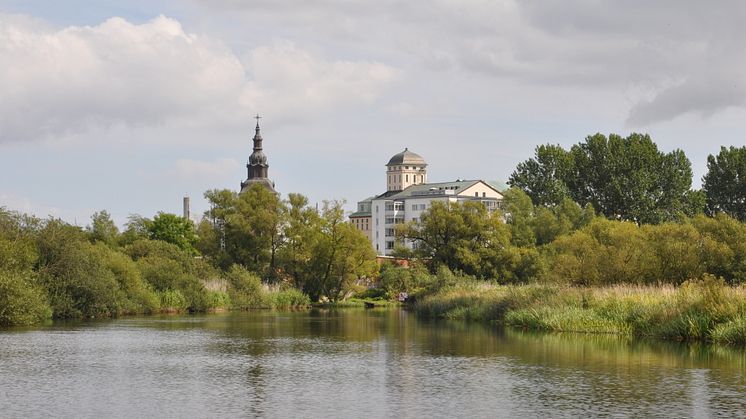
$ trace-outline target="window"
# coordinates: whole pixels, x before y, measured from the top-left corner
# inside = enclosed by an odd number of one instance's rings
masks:
[[[395,235],[395,229],[393,228],[386,228],[385,235],[387,237],[394,237]]]
[[[392,241],[387,241],[386,244],[386,249],[390,250],[394,248],[394,242]]]
[[[395,217],[386,217],[385,222],[385,224],[394,224],[395,219],[393,218]]]
[[[486,192],[483,192],[482,195],[482,197],[486,197]]]
[[[379,207],[377,204],[375,208],[376,210],[377,213],[379,209]]]
[[[476,191],[474,196],[477,197],[479,196],[479,193],[477,192]]]
[[[396,208],[394,208],[394,203],[392,202],[390,202],[385,204],[385,210],[388,211],[392,211]]]
[[[396,211],[403,211],[404,209],[404,203],[402,202],[394,202],[394,208],[392,208]]]
[[[405,175],[405,181],[408,182],[409,182],[409,178],[408,175],[409,174]]]
[[[417,223],[418,223],[418,218],[414,217],[416,218],[412,218],[412,222]]]
[[[413,204],[411,208],[413,209],[411,210],[417,210],[418,208],[418,204]]]

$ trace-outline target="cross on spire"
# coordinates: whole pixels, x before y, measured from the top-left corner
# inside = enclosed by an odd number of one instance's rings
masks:
[[[257,120],[257,128],[259,125],[259,121],[262,117],[258,114],[255,114],[257,115],[253,118]]]

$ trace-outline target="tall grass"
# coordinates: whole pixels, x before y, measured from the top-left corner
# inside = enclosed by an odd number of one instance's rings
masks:
[[[441,291],[421,299],[414,305],[419,314],[432,317],[493,321],[520,329],[559,332],[607,333],[677,340],[709,341],[733,344],[746,344],[746,288],[728,286],[721,280],[706,275],[703,279],[685,282],[681,287],[665,286],[643,286],[621,285],[609,287],[578,287],[543,285],[498,285],[465,283]]]

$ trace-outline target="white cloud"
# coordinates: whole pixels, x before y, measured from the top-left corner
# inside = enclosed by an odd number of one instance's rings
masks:
[[[424,73],[460,73],[480,77],[486,89],[498,90],[502,84],[522,86],[540,102],[547,94],[540,89],[545,86],[577,91],[603,92],[606,97],[628,102],[628,124],[645,125],[667,120],[689,113],[707,116],[731,107],[746,107],[746,90],[740,86],[746,68],[746,50],[740,44],[746,33],[743,18],[746,14],[746,2],[727,0],[717,4],[692,0],[665,0],[661,1],[557,0],[437,0],[426,2],[327,0],[316,2],[277,1],[199,0],[213,11],[221,7],[253,24],[258,21],[281,22],[320,44],[350,51],[365,51],[378,56],[386,56],[408,70],[408,81],[415,81]],[[728,69],[732,71],[712,73],[711,69]]]
[[[171,176],[186,180],[195,179],[199,179],[208,181],[217,179],[221,180],[225,178],[230,179],[236,177],[236,173],[240,173],[240,163],[235,159],[227,158],[210,161],[206,161],[190,159],[178,159],[175,163],[173,168],[169,170],[167,174]]]
[[[368,102],[392,79],[394,71],[391,67],[375,62],[327,61],[286,42],[258,47],[250,53],[245,65],[228,47],[218,40],[186,32],[177,20],[161,16],[139,26],[116,16],[96,26],[72,26],[60,29],[52,29],[28,18],[0,15],[0,70],[0,142],[23,141],[68,135],[114,125],[136,126],[161,126],[169,124],[217,126],[245,120],[252,111],[269,108],[278,113],[325,110],[341,104]]]
[[[395,79],[396,71],[391,67],[380,63],[364,61],[357,62],[341,60],[337,61],[328,61],[317,58],[288,41],[278,41],[269,46],[264,46],[254,49],[245,60],[247,68],[257,88],[248,90],[244,98],[246,103],[256,103],[263,109],[275,113],[280,112],[291,115],[322,110],[335,105],[346,105],[358,103],[369,103],[376,99],[382,88]]]

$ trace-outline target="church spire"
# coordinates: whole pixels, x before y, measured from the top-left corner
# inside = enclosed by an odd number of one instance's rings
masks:
[[[262,117],[257,114],[254,118],[257,120],[254,137],[253,138],[253,151],[249,158],[249,161],[247,165],[248,175],[247,180],[241,183],[242,192],[246,190],[254,183],[260,183],[269,189],[274,192],[274,184],[268,177],[268,164],[267,157],[264,153],[262,144],[263,140],[260,130],[259,121]]]

